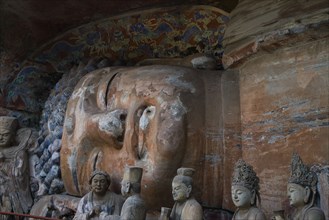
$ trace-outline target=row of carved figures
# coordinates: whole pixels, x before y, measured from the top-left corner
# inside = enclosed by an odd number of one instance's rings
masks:
[[[108,190],[111,183],[110,175],[104,171],[97,170],[92,173],[89,180],[91,191],[84,196],[80,201],[74,219],[78,220],[83,219],[99,219],[144,220],[146,217],[147,208],[141,196],[141,184],[143,169],[135,166],[128,166],[125,170],[121,184],[121,191],[122,197]],[[10,117],[0,117],[0,159],[1,163],[0,170],[0,207],[2,212],[8,212],[13,211],[22,213],[26,212],[29,206],[33,203],[32,198],[27,195],[29,186],[28,175],[24,175],[28,168],[28,162],[27,155],[25,150],[32,135],[32,131],[25,129],[19,131],[16,137],[17,119]],[[314,204],[317,195],[317,175],[310,170],[308,166],[304,164],[298,154],[294,153],[291,162],[291,174],[288,182],[287,193],[291,206],[295,207],[295,213],[288,216],[279,211],[274,213],[273,219],[278,220],[286,219],[307,220],[325,220],[324,212]],[[264,220],[266,218],[263,212],[257,205],[260,201],[259,186],[259,179],[251,166],[247,164],[244,160],[241,159],[236,162],[234,171],[232,177],[232,182],[231,193],[233,202],[237,208],[232,219]],[[172,194],[175,205],[171,208],[162,207],[161,210],[160,220],[200,220],[204,217],[202,207],[192,195],[193,185],[193,181],[192,177],[195,171],[193,168],[182,168],[177,169],[177,175],[173,178],[172,185]],[[19,139],[17,147],[12,145],[12,141],[15,137]],[[0,215],[0,219],[7,219],[7,217]]]
[[[90,182],[92,191],[81,199],[75,219],[91,219],[91,217],[97,216],[101,219],[108,219],[103,216],[112,215],[112,219],[125,219],[144,220],[146,216],[146,206],[139,194],[141,189],[142,168],[136,167],[127,167],[121,184],[121,192],[123,196],[128,197],[124,203],[120,213],[120,205],[123,201],[107,190],[110,183],[110,179],[108,174],[102,171],[96,171],[91,175]],[[311,220],[325,220],[324,212],[314,204],[317,193],[316,187],[317,181],[317,175],[313,172],[309,170],[308,166],[304,165],[298,154],[294,153],[291,162],[291,174],[288,182],[287,193],[291,206],[296,207],[294,215],[284,216],[283,211],[274,211],[274,215],[271,219],[280,220],[286,219]],[[266,218],[263,212],[257,205],[260,201],[259,186],[259,179],[251,166],[247,164],[243,159],[237,161],[232,177],[232,186],[231,190],[232,200],[237,208],[233,216],[233,220],[264,220]],[[203,220],[203,215],[202,206],[192,197],[193,181],[192,176],[195,170],[191,168],[179,168],[172,182],[172,195],[175,202],[173,208],[162,207],[159,220]]]

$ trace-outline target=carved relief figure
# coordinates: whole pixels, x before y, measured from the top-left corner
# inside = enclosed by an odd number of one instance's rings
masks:
[[[133,164],[143,169],[143,195],[147,205],[150,209],[168,205],[172,202],[168,194],[169,186],[176,171],[187,159],[189,163],[201,163],[203,159],[203,152],[202,145],[204,136],[201,131],[204,126],[204,99],[204,83],[197,71],[182,67],[160,66],[153,66],[122,68],[117,67],[100,69],[90,73],[80,80],[71,96],[67,107],[63,133],[61,156],[61,170],[65,188],[70,195],[80,196],[88,191],[86,175],[95,169],[104,170],[111,173],[113,190],[119,192],[121,179],[126,165]],[[198,167],[198,175],[202,175],[202,170]]]
[[[161,213],[159,219],[160,220],[168,220],[170,219],[171,209],[172,208],[165,207],[161,207]]]
[[[94,219],[94,220],[111,219],[119,216],[123,203],[123,198],[115,193],[108,191],[111,181],[110,176],[106,172],[97,170],[91,174],[89,181],[91,188],[91,192],[88,193],[80,200],[77,211],[74,217],[75,220]]]
[[[32,130],[27,128],[22,128],[17,131],[18,125],[17,119],[13,117],[1,116],[0,119],[0,210],[3,211],[8,212],[27,213],[31,207],[33,202],[29,185],[29,168],[28,153],[27,153],[32,135]],[[2,216],[1,219],[7,219],[7,216]]]
[[[123,196],[127,198],[123,205],[121,213],[120,219],[125,220],[145,220],[146,216],[146,206],[144,201],[141,197],[140,195],[141,189],[141,181],[142,177],[143,169],[139,167],[126,167],[121,185],[121,192]]]
[[[175,203],[172,209],[170,216],[170,220],[201,220],[203,217],[203,213],[201,205],[191,196],[192,191],[193,183],[192,175],[194,174],[195,170],[191,168],[180,168],[177,170],[177,174],[174,178],[172,184],[172,193]]]
[[[257,200],[260,201],[259,188],[259,179],[251,166],[247,164],[244,160],[241,159],[236,162],[235,167],[232,178],[232,185],[231,190],[232,198],[233,202],[237,208],[233,216],[233,220],[262,220],[266,219],[264,214],[256,205]]]
[[[324,220],[325,218],[323,211],[319,208],[315,206],[315,201],[317,194],[317,176],[314,172],[310,171],[309,167],[303,164],[302,160],[297,153],[294,153],[292,157],[291,166],[291,174],[288,182],[287,191],[288,196],[290,205],[296,208],[292,216],[291,216],[293,220]]]

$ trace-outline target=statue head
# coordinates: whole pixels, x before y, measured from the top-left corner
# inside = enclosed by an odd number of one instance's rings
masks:
[[[289,200],[291,205],[295,207],[302,207],[308,204],[312,206],[314,204],[315,194],[316,196],[317,174],[312,171],[310,171],[309,167],[303,164],[303,162],[300,157],[297,153],[293,153],[291,164],[291,173],[288,181],[287,192]]]
[[[91,174],[91,175],[89,179],[89,183],[93,192],[94,193],[100,195],[104,195],[108,189],[111,183],[111,180],[109,174],[104,171],[96,170]]]
[[[7,116],[0,116],[0,149],[3,148],[10,147],[15,137],[17,128],[18,126],[18,122],[16,118]]]
[[[141,189],[141,182],[143,170],[142,168],[133,166],[128,166],[130,167],[126,167],[125,170],[121,184],[121,192],[123,196],[127,196],[131,194],[138,193],[140,193]]]
[[[236,162],[234,170],[232,177],[232,182],[231,193],[233,202],[237,208],[247,208],[252,206],[256,206],[257,199],[260,200],[259,191],[259,179],[254,171],[252,166],[248,165],[244,160],[241,159]]]
[[[61,155],[61,166],[62,176],[66,191],[73,195],[84,195],[88,189],[86,175],[96,169],[111,172],[112,190],[119,192],[121,187],[120,183],[126,166],[137,166],[143,168],[143,186],[142,193],[149,208],[159,208],[163,205],[170,205],[172,200],[169,195],[172,178],[175,174],[177,169],[185,164],[201,164],[204,157],[203,152],[205,103],[205,96],[204,81],[196,70],[182,67],[160,66],[129,67],[117,67],[100,69],[90,73],[80,80],[72,94],[67,106],[63,132]]]
[[[174,178],[172,182],[172,192],[173,198],[175,202],[183,202],[190,198],[192,190],[193,185],[193,181],[192,177],[195,171],[194,169],[190,168],[180,168],[177,170],[177,174]]]

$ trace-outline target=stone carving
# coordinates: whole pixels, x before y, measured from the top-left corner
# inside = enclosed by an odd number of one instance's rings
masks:
[[[63,74],[62,79],[57,82],[49,97],[45,103],[40,122],[40,128],[37,146],[32,155],[35,162],[32,168],[36,179],[38,183],[33,189],[32,192],[35,198],[37,198],[43,195],[52,194],[59,194],[65,191],[63,182],[61,177],[60,166],[60,151],[62,143],[61,144],[65,114],[67,103],[73,91],[75,86],[81,78],[89,72],[98,68],[102,68],[109,65],[108,60],[106,59],[92,59],[86,64],[80,63],[79,66],[75,66]],[[86,173],[87,177],[88,177],[90,173]]]
[[[136,64],[137,66],[148,65],[160,64],[163,65],[177,65],[195,68],[198,69],[213,69],[213,70],[217,68],[217,62],[214,56],[213,56],[206,54],[202,54],[198,53],[198,54],[189,55],[189,56],[182,58],[153,58],[145,59],[141,61]]]
[[[262,220],[267,219],[261,209],[256,206],[258,200],[260,204],[259,185],[259,179],[254,171],[252,166],[248,165],[244,160],[241,159],[236,162],[234,171],[232,177],[232,186],[231,190],[233,202],[237,208],[234,214],[232,219],[236,220],[240,219],[247,220]]]
[[[45,195],[47,196],[42,196],[33,206],[30,212],[31,215],[38,216],[48,217],[56,219],[73,219],[74,216],[77,210],[78,205],[81,198],[71,196],[67,195]]]
[[[204,140],[204,134],[201,130],[205,125],[205,95],[204,82],[199,71],[183,67],[154,65],[141,67],[117,67],[105,68],[94,71],[82,78],[75,88],[68,103],[64,124],[61,154],[61,169],[65,188],[70,195],[81,196],[89,190],[87,175],[96,169],[111,172],[112,182],[112,190],[118,192],[125,166],[131,163],[144,169],[143,181],[143,197],[149,209],[157,209],[163,206],[169,206],[172,200],[168,195],[169,187],[176,170],[187,161],[191,164],[200,164],[204,159],[202,144]],[[203,173],[200,165],[197,169],[198,173],[197,183],[201,183]]]
[[[142,177],[143,169],[139,167],[126,167],[121,185],[122,185],[121,190],[122,195],[127,198],[123,205],[121,213],[120,219],[125,220],[145,220],[146,216],[146,206],[144,201],[141,197],[140,195],[141,189],[141,181]]]
[[[193,184],[193,180],[192,177],[195,171],[194,169],[190,168],[180,168],[177,170],[177,174],[174,178],[172,184],[172,193],[175,203],[172,209],[170,216],[170,220],[188,220],[192,219],[195,220],[199,220],[203,219],[203,213],[201,205],[191,196]]]
[[[298,154],[294,153],[292,157],[291,166],[291,172],[287,188],[287,192],[289,200],[291,206],[295,207],[294,212],[290,218],[297,220],[310,220],[314,219],[319,220],[325,219],[324,213],[320,208],[316,207],[315,203],[317,195],[317,176],[315,172],[311,171],[309,167],[305,165]]]
[[[74,217],[75,220],[94,219],[94,220],[101,219],[99,220],[106,219],[116,219],[120,214],[121,209],[124,201],[122,197],[112,192],[108,191],[111,181],[110,176],[106,172],[97,170],[91,174],[89,181],[91,188],[91,192],[88,193],[80,200],[77,211]]]
[[[26,128],[22,128],[17,131],[18,123],[15,117],[1,116],[0,119],[0,211],[23,213],[27,213],[31,207],[33,202],[29,184],[29,170],[28,149],[30,146],[33,135],[33,130]],[[8,219],[4,215],[1,219]]]
[[[312,171],[316,173],[318,178],[317,191],[317,192],[320,197],[318,204],[318,208],[319,206],[324,213],[327,220],[328,218],[329,220],[329,165],[322,165],[316,164],[318,165],[314,165],[309,169]]]
[[[161,207],[161,213],[159,219],[160,220],[169,220],[170,218],[171,210],[173,209],[165,207]]]

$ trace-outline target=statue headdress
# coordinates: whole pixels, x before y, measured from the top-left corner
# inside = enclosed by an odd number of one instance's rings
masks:
[[[177,175],[187,176],[192,177],[195,172],[196,171],[192,168],[188,168],[182,167],[178,169],[177,170]]]
[[[15,117],[5,116],[1,116],[0,119],[0,128],[2,128],[8,130],[15,130],[17,128],[18,124],[17,119]]]
[[[174,178],[174,182],[176,180],[182,181],[185,185],[193,185],[193,181],[192,177],[195,172],[195,169],[191,168],[182,167],[177,169],[177,174]]]
[[[125,170],[123,177],[123,179],[128,181],[132,183],[141,183],[142,176],[143,172],[143,168],[138,167],[134,166],[128,166],[130,167],[126,167]]]
[[[109,174],[107,172],[99,170],[95,170],[95,172],[94,170],[90,176],[89,180],[89,184],[93,183],[92,182],[92,178],[93,180],[94,176],[98,175],[102,175],[106,177],[106,179],[109,184],[111,183],[111,179]]]
[[[254,171],[252,166],[248,165],[244,160],[240,159],[236,162],[234,171],[232,177],[232,185],[236,185],[243,186],[247,188],[252,191],[253,190],[255,190],[257,192],[258,192],[260,188],[259,185],[259,179]]]
[[[297,153],[293,153],[292,159],[291,162],[291,172],[289,180],[289,183],[293,183],[301,185],[304,187],[308,186],[309,188],[310,186],[313,191],[316,190],[317,179],[317,176],[315,172],[309,170],[311,169],[306,165],[304,164],[300,157]]]

